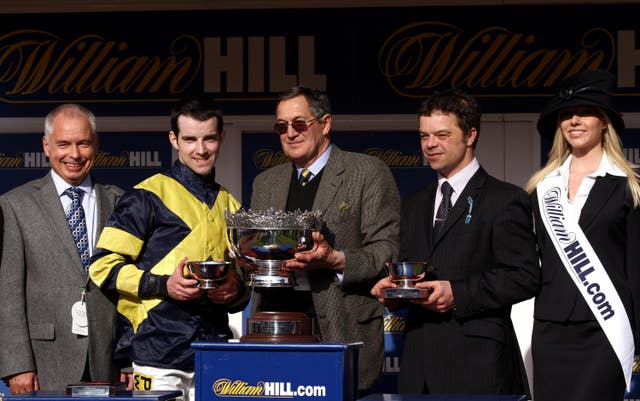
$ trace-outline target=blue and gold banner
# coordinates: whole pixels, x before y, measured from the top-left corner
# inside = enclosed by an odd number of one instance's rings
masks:
[[[193,11],[4,15],[0,27],[0,113],[4,116],[42,116],[57,103],[75,101],[90,105],[98,115],[167,115],[171,103],[188,92],[203,91],[220,101],[226,114],[273,114],[273,100],[278,92],[297,84],[328,90],[337,113],[414,113],[418,101],[438,89],[455,86],[481,98],[485,112],[536,112],[560,80],[580,69],[599,68],[616,72],[622,111],[631,111],[640,95],[637,68],[640,63],[637,17],[640,13],[640,4],[609,4],[605,5],[562,5],[422,7],[246,10],[205,10]]]

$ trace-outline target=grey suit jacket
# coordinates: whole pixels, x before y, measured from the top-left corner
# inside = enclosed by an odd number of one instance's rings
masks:
[[[81,288],[87,284],[87,279],[63,209],[50,174],[29,182],[2,195],[0,201],[4,216],[4,247],[0,267],[0,293],[3,300],[0,304],[0,378],[27,371],[37,371],[41,389],[63,389],[65,385],[80,381],[88,358],[93,380],[109,381],[118,380],[118,368],[113,361],[113,345],[116,333],[116,320],[115,305],[95,286],[89,286],[86,296],[89,336],[85,337],[72,334],[71,308],[81,297]],[[99,233],[123,192],[119,187],[94,183],[99,216],[97,231]]]
[[[394,180],[387,166],[377,158],[357,153],[345,152],[333,145],[331,155],[323,171],[313,208],[322,212],[323,227],[322,232],[333,247],[345,253],[346,266],[341,284],[334,271],[324,270],[310,271],[309,276],[314,305],[318,318],[322,342],[365,342],[359,352],[359,389],[371,388],[381,374],[384,356],[383,341],[383,321],[384,307],[369,295],[370,290],[380,277],[384,276],[384,262],[397,258],[400,214],[400,197]],[[286,163],[273,167],[259,175],[254,179],[251,206],[255,211],[268,209],[285,210],[293,165]],[[253,303],[254,313],[260,302],[260,295],[256,293]]]

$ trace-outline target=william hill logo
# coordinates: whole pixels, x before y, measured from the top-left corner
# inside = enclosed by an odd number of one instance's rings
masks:
[[[95,168],[140,168],[144,167],[149,168],[155,168],[162,167],[162,161],[160,157],[159,151],[123,151],[119,154],[113,154],[109,152],[99,151],[96,155],[94,162]],[[0,153],[0,168],[5,169],[25,169],[50,168],[51,166],[48,158],[44,152],[35,151],[33,152],[25,152],[8,155],[4,153]]]
[[[327,397],[328,391],[325,385],[294,384],[290,382],[279,382],[261,381],[254,385],[249,385],[246,381],[238,380],[233,381],[227,378],[220,378],[213,383],[212,388],[215,395],[219,397],[235,397],[242,398],[246,397],[257,398],[285,398],[289,399],[295,397]]]
[[[214,393],[218,396],[232,396],[245,397],[263,395],[264,393],[264,384],[261,382],[254,386],[250,385],[246,382],[239,380],[232,381],[226,378],[220,378],[214,382],[212,388]]]

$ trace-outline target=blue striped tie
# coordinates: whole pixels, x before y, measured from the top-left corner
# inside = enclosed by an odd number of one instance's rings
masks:
[[[81,203],[82,189],[75,187],[71,187],[64,191],[65,195],[69,196],[72,200],[71,206],[67,212],[66,216],[82,262],[85,273],[87,273],[90,260],[89,248],[86,221],[84,211]]]

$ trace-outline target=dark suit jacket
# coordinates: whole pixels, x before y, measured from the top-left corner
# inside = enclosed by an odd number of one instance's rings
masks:
[[[636,337],[636,350],[639,349],[637,324],[640,316],[639,291],[640,251],[640,209],[634,208],[626,177],[607,175],[603,177],[598,177],[581,212],[579,224],[603,265],[617,290],[624,305]],[[536,298],[534,313],[536,319],[559,322],[596,320],[559,258],[541,219],[536,191],[532,196],[536,227],[538,244],[542,266],[542,279],[540,292]]]
[[[407,393],[514,393],[525,394],[528,389],[522,360],[510,317],[511,305],[534,296],[539,282],[539,272],[529,199],[524,190],[491,177],[481,168],[471,179],[451,210],[439,235],[432,236],[432,225],[437,181],[411,196],[403,206],[401,229],[401,259],[428,261],[433,268],[428,279],[449,280],[452,286],[456,309],[451,313],[440,314],[412,305],[408,311],[404,349],[401,362],[400,391]],[[469,198],[474,203],[470,212]]]
[[[345,152],[333,145],[331,155],[324,169],[312,209],[321,211],[324,226],[322,232],[335,249],[343,251],[346,257],[346,266],[341,284],[334,271],[316,270],[309,273],[312,296],[319,323],[322,342],[364,342],[364,346],[359,350],[359,388],[364,389],[372,386],[381,374],[384,356],[383,339],[383,323],[384,307],[370,295],[370,289],[384,274],[385,262],[396,258],[398,251],[399,212],[400,198],[395,182],[387,166],[377,158],[357,153]],[[285,210],[293,167],[290,162],[273,167],[257,176],[253,184],[251,208],[257,210],[273,209]],[[253,300],[254,312],[260,303],[260,295],[256,293]]]
[[[118,368],[113,362],[113,342],[116,334],[115,305],[91,284],[86,295],[89,337],[82,337],[72,334],[71,309],[73,304],[80,300],[80,290],[88,282],[51,175],[31,181],[2,195],[0,201],[4,215],[4,247],[0,268],[0,292],[4,301],[0,304],[0,378],[36,369],[41,389],[63,389],[65,385],[80,381],[88,356],[93,380],[110,381],[118,379]],[[123,191],[117,187],[94,183],[99,216],[97,232],[101,230]]]

